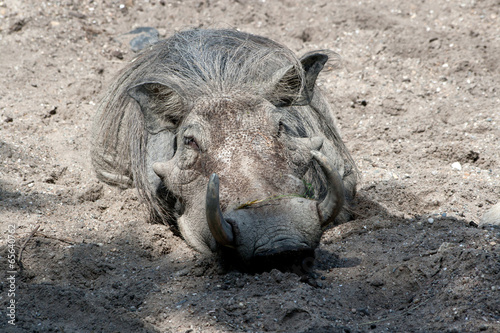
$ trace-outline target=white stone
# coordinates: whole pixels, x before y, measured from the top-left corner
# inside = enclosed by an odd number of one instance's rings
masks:
[[[462,171],[462,167],[460,163],[461,162],[455,162],[451,165],[452,167],[452,168],[460,171],[461,169]]]

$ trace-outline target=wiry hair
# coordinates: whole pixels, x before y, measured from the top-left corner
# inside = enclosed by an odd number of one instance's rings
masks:
[[[200,30],[196,29],[178,33],[167,39],[159,42],[144,52],[122,71],[105,96],[96,116],[93,131],[92,162],[99,178],[111,184],[125,187],[132,186],[132,181],[153,214],[165,221],[169,220],[169,208],[165,206],[165,200],[158,197],[147,180],[146,159],[146,145],[150,132],[145,128],[144,116],[135,100],[130,97],[129,92],[131,88],[147,83],[170,87],[171,91],[153,89],[152,93],[172,95],[164,98],[161,106],[166,118],[173,120],[183,119],[198,98],[232,95],[242,91],[247,95],[263,97],[278,107],[286,103],[290,120],[303,123],[299,126],[305,128],[308,135],[314,135],[313,130],[319,127],[326,138],[332,141],[354,174],[354,164],[334,125],[328,105],[318,92],[304,107],[303,94],[306,78],[300,60],[287,48],[266,38],[231,30]],[[339,60],[334,56],[331,60]]]

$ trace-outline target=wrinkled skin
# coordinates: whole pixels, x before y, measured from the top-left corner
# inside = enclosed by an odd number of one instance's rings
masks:
[[[234,98],[223,97],[200,101],[183,123],[177,139],[179,145],[176,155],[166,163],[158,163],[153,166],[165,184],[175,195],[184,198],[185,212],[178,220],[180,231],[192,246],[203,251],[216,251],[216,243],[207,225],[203,205],[205,199],[208,176],[215,172],[220,178],[220,205],[226,219],[234,221],[233,230],[236,240],[233,246],[237,248],[243,258],[247,259],[259,253],[292,249],[313,248],[317,246],[321,233],[321,226],[315,202],[303,198],[299,199],[294,197],[271,200],[265,203],[253,205],[245,209],[238,209],[243,203],[283,195],[302,195],[305,191],[304,184],[288,162],[286,135],[282,137],[273,106],[265,100],[254,100],[250,97],[240,96]],[[310,163],[310,158],[302,163]],[[223,128],[219,124],[226,124]]]
[[[189,244],[203,252],[217,251],[217,244],[207,223],[205,201],[208,176],[215,174],[220,178],[220,207],[223,217],[230,223],[231,242],[224,245],[235,249],[244,261],[255,257],[281,254],[308,254],[318,245],[322,230],[322,225],[331,221],[323,221],[316,201],[301,197],[307,192],[302,179],[312,161],[312,151],[319,151],[325,141],[321,138],[305,138],[293,140],[286,132],[284,124],[280,122],[280,113],[273,105],[264,99],[260,99],[240,93],[236,96],[225,96],[200,99],[179,127],[176,153],[170,160],[153,163],[151,167],[161,179],[163,183],[175,196],[183,198],[183,213],[177,221],[181,233]],[[264,199],[264,201],[241,208],[242,204]],[[152,151],[161,150],[163,146],[160,141],[158,147],[151,147]]]
[[[311,257],[318,244],[323,230],[331,223],[341,223],[349,218],[348,201],[355,195],[356,177],[355,167],[335,128],[331,111],[315,84],[318,75],[330,57],[321,51],[308,53],[299,60],[287,49],[265,38],[232,31],[210,31],[196,30],[178,34],[133,63],[111,90],[108,104],[101,109],[95,122],[93,160],[97,176],[108,183],[125,187],[133,182],[157,216],[176,227],[188,244],[200,252],[209,253],[222,250],[231,252],[247,263],[257,258]],[[230,46],[224,52],[219,49],[227,41]]]

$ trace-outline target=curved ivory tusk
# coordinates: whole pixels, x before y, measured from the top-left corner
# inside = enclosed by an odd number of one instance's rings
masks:
[[[311,151],[312,156],[314,157],[321,167],[327,179],[327,186],[328,192],[323,201],[318,203],[318,210],[320,214],[322,225],[326,225],[331,221],[339,214],[343,207],[345,198],[343,182],[339,174],[329,161],[326,156],[318,151]]]
[[[213,236],[218,243],[224,246],[233,247],[233,243],[234,239],[231,225],[225,221],[220,208],[219,195],[219,179],[216,173],[211,175],[207,188],[206,199],[206,217],[209,228]]]

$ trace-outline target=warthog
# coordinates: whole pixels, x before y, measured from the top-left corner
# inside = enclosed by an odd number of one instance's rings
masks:
[[[92,161],[98,178],[110,184],[124,187],[135,186],[143,198],[153,218],[169,224],[195,249],[202,252],[228,252],[236,254],[245,263],[262,258],[310,257],[318,244],[323,230],[332,223],[340,223],[350,218],[349,203],[354,197],[357,177],[356,168],[334,124],[334,116],[327,102],[316,85],[317,76],[325,68],[330,68],[339,63],[338,56],[330,51],[314,51],[297,58],[291,50],[267,38],[231,30],[201,30],[197,29],[178,33],[158,43],[135,59],[120,75],[107,94],[97,114],[93,130]]]

